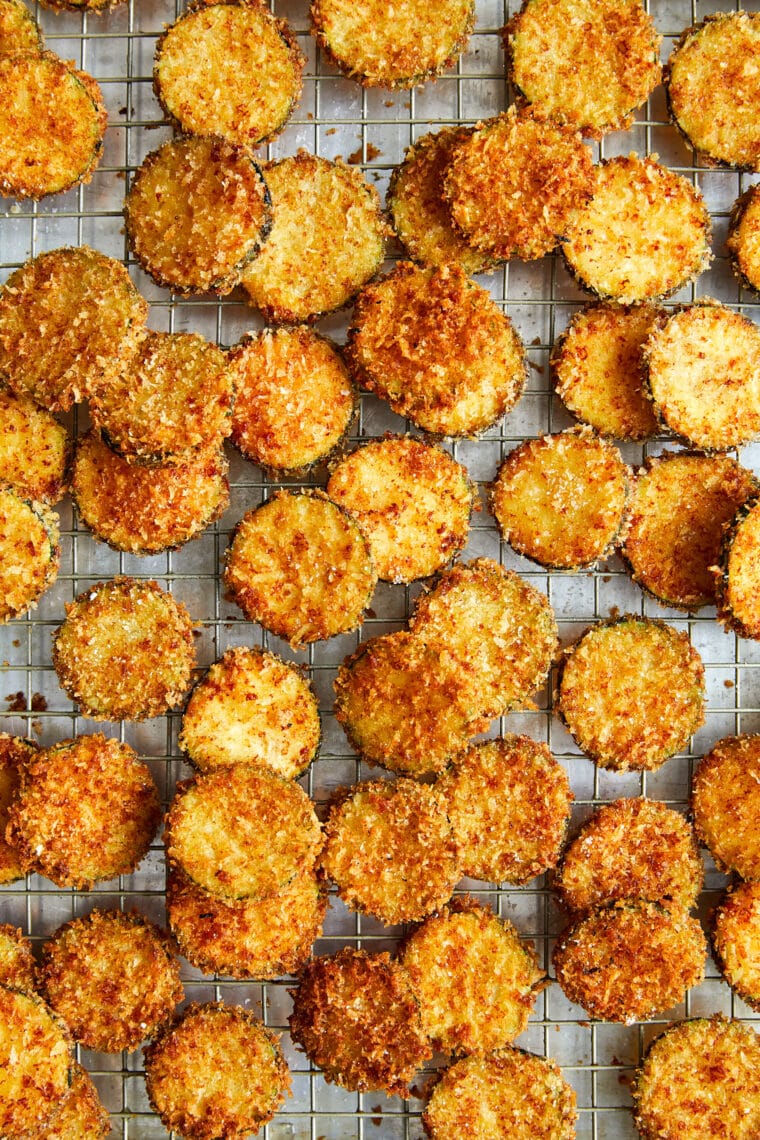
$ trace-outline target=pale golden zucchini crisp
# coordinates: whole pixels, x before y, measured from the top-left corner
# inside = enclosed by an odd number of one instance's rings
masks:
[[[261,0],[196,0],[178,20],[165,30],[157,42],[153,75],[155,92],[164,110],[182,131],[197,135],[217,135],[244,147],[256,147],[282,129],[299,97],[302,85],[301,74],[306,61],[286,21],[276,19]]]
[[[719,620],[729,629],[733,629],[743,637],[760,639],[760,564],[757,559],[760,548],[760,503],[757,498],[753,498],[741,508],[723,536],[723,545],[719,567],[714,567]]]
[[[434,1087],[422,1118],[426,1133],[430,1140],[450,1140],[454,1137],[476,1136],[479,1140],[497,1140],[500,1136],[514,1140],[575,1140],[576,1096],[555,1062],[519,1049],[507,1047],[481,1056],[466,1057],[446,1069]]]
[[[669,452],[647,460],[635,481],[631,504],[630,522],[622,552],[631,569],[634,580],[664,605],[689,610],[714,603],[716,598],[714,569],[719,560],[724,529],[747,500],[758,492],[760,486],[752,473],[728,456]]]
[[[66,618],[54,636],[53,661],[60,684],[71,700],[77,702],[83,715],[95,720],[142,720],[160,715],[180,704],[189,686],[196,661],[192,620],[184,605],[153,581],[118,577],[110,581],[93,585],[66,606]]]
[[[668,296],[695,279],[709,265],[711,228],[709,214],[701,194],[686,178],[659,164],[654,155],[642,159],[634,153],[604,161],[594,168],[591,200],[576,211],[567,230],[562,252],[568,268],[580,286],[602,298],[629,304]]]
[[[184,713],[178,743],[194,767],[202,771],[243,763],[256,764],[290,780],[298,777],[314,759],[320,743],[321,727],[316,697],[307,680],[298,668],[270,652],[261,649],[238,646],[227,651],[220,660],[214,663],[192,692]]]
[[[311,323],[322,315],[345,306],[378,271],[384,258],[387,229],[378,194],[356,167],[319,157],[301,149],[296,155],[265,164],[264,171],[272,200],[273,224],[266,245],[242,275],[242,284],[250,299],[268,322]]]
[[[527,737],[509,734],[503,738],[473,745],[455,758],[451,766],[439,777],[436,786],[443,799],[459,850],[463,874],[469,877],[495,883],[523,884],[556,865],[565,836],[573,797],[567,775],[546,746]]]
[[[21,0],[0,0],[0,55],[8,55],[24,52],[41,51],[43,42],[41,31],[31,12]]]
[[[20,789],[23,767],[37,754],[38,746],[31,741],[0,732],[0,885],[12,882],[22,877],[24,873],[24,865],[15,845],[6,835],[6,830],[10,806]]]
[[[23,934],[21,930],[9,924],[0,924],[0,985],[33,993],[36,988],[36,966],[32,950],[32,944]]]
[[[172,868],[179,867],[196,886],[222,898],[255,900],[269,899],[279,894],[298,876],[313,870],[322,846],[322,830],[311,801],[300,786],[254,765],[239,765],[202,774],[179,784],[165,821],[164,839],[169,863]]]
[[[490,492],[491,507],[503,538],[519,553],[544,566],[557,569],[578,570],[608,556],[624,533],[629,493],[629,470],[614,445],[597,437],[587,426],[527,441],[512,450],[500,466]]]
[[[53,1010],[65,1021],[75,1039],[86,1048],[109,1053],[134,1050],[170,1019],[183,994],[178,962],[167,934],[138,913],[95,909],[85,916],[73,920],[59,927],[43,946],[40,974],[42,991]]]
[[[456,837],[447,813],[446,801],[437,788],[408,779],[393,781],[369,781],[339,792],[331,807],[325,826],[326,837],[321,866],[327,877],[337,884],[338,894],[351,909],[372,915],[388,925],[418,921],[448,901],[462,873]]]
[[[752,186],[737,199],[732,208],[726,245],[734,272],[741,284],[756,291],[760,291],[760,192],[756,186]]]
[[[591,426],[603,436],[624,440],[644,440],[656,434],[659,426],[645,385],[642,347],[663,311],[651,305],[623,306],[608,302],[588,304],[576,313],[552,349],[550,366],[557,393],[567,409],[579,420]]]
[[[75,1062],[70,1087],[52,1124],[47,1127],[45,1134],[46,1140],[105,1140],[111,1134],[111,1123],[109,1113],[101,1102],[97,1089],[86,1070]]]
[[[136,258],[155,282],[179,294],[228,293],[239,283],[243,270],[267,238],[271,223],[271,204],[269,190],[260,169],[247,150],[218,137],[177,137],[167,142],[147,156],[135,174],[124,204],[127,235]]]
[[[420,1002],[423,1024],[436,1049],[456,1054],[483,1053],[508,1044],[525,1029],[538,994],[547,983],[532,946],[521,941],[515,928],[506,920],[498,919],[490,908],[460,897],[418,927],[403,946],[400,959],[409,972],[413,989]]]
[[[454,145],[443,183],[443,193],[455,225],[473,247],[492,258],[533,260],[551,251],[566,234],[576,211],[590,198],[593,186],[592,155],[573,126],[561,125],[537,109],[512,107],[505,113],[484,123]]]
[[[466,45],[474,23],[475,0],[437,0],[433,9],[422,0],[406,0],[390,5],[381,0],[364,0],[359,4],[346,0],[312,0],[310,10],[312,33],[330,61],[347,76],[368,87],[409,88],[436,76],[454,64]]]
[[[596,909],[565,930],[558,939],[552,958],[557,980],[568,1000],[583,1007],[592,1018],[629,1024],[657,1016],[684,1000],[686,990],[702,982],[707,951],[707,944],[699,922],[678,906],[671,911],[654,902],[628,900]]]
[[[314,958],[303,970],[298,988],[293,991],[293,1012],[289,1019],[292,1039],[321,1070],[326,1080],[350,1090],[379,1090],[407,1099],[410,1094],[408,1085],[418,1069],[432,1056],[432,1048],[422,1024],[419,1005],[406,970],[386,953],[374,954],[346,947],[333,956]]]
[[[148,305],[135,288],[125,267],[119,262],[83,245],[77,248],[65,247],[42,253],[11,274],[0,292],[0,378],[16,396],[27,396],[50,411],[67,410],[75,403],[86,400],[113,382],[135,353],[148,316]]]
[[[630,899],[640,899],[686,909],[695,906],[704,878],[704,871],[693,828],[680,814],[659,801],[639,797],[616,800],[599,808],[583,825],[565,851],[553,881],[562,903],[570,911],[585,913],[603,904]]]
[[[357,394],[339,350],[329,340],[307,327],[267,329],[254,336],[248,336],[230,350],[228,372],[234,384],[235,400],[232,424],[232,442],[246,458],[275,474],[302,475],[315,464],[323,462],[340,444],[348,431],[357,407]]]
[[[0,1136],[11,1138],[50,1136],[49,1129],[70,1087],[73,1074],[73,1058],[68,1030],[38,996],[0,986]]]
[[[71,451],[71,446],[67,431],[50,413],[39,407],[26,395],[15,395],[6,388],[0,388],[0,483],[7,483],[24,496],[52,504],[62,498],[67,488]]]
[[[248,620],[257,622],[296,648],[354,629],[362,622],[364,609],[369,605],[377,580],[369,546],[355,520],[318,491],[292,492],[278,491],[257,508],[249,512],[239,521],[226,554],[224,583],[230,597],[239,605]]]
[[[760,1039],[751,1026],[716,1015],[676,1023],[651,1042],[631,1089],[634,1102],[634,1120],[643,1140],[704,1140],[708,1137],[724,1140],[754,1140],[760,1130]]]
[[[620,618],[592,625],[567,652],[561,672],[555,707],[579,746],[598,766],[619,771],[657,769],[670,757],[687,746],[690,736],[704,723],[705,670],[698,652],[691,646],[688,635],[660,621],[625,614]]]
[[[724,737],[704,756],[694,775],[691,800],[691,810],[698,838],[709,850],[718,868],[726,873],[733,871],[745,879],[760,880],[760,830],[757,823],[760,818],[760,735],[746,735]]]
[[[473,436],[485,430],[512,409],[522,393],[526,377],[524,349],[516,330],[485,290],[469,278],[461,267],[452,263],[436,268],[423,268],[401,261],[389,275],[363,290],[357,301],[348,335],[348,360],[359,384],[388,402],[394,412],[405,416],[426,432],[451,436]]]
[[[369,442],[342,459],[333,470],[327,485],[327,494],[356,519],[368,540],[378,575],[383,580],[407,583],[439,571],[466,544],[474,501],[474,489],[465,468],[440,448],[410,437],[391,437]]]
[[[716,961],[725,979],[741,1000],[755,1010],[760,1010],[760,882],[743,882],[730,888],[712,917],[712,942]]]
[[[42,502],[26,500],[12,488],[0,488],[0,623],[17,618],[36,605],[41,595],[56,579],[60,564],[59,517]]]
[[[277,1112],[290,1088],[290,1075],[277,1037],[249,1009],[218,1003],[191,1003],[161,1035],[145,1049],[145,1073],[147,1090],[151,1105],[166,1127],[187,1140],[214,1140],[221,1137],[237,1140],[258,1132]]]

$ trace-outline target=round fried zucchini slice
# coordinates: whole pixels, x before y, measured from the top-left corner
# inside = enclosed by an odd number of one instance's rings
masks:
[[[50,1136],[48,1128],[71,1084],[73,1061],[69,1035],[66,1028],[37,995],[22,992],[0,985],[0,1136],[9,1137]]]
[[[62,498],[67,488],[71,446],[67,431],[50,413],[36,405],[31,398],[24,395],[15,395],[7,389],[0,387],[0,483],[7,483],[25,497],[53,504]]]
[[[670,757],[687,746],[690,737],[704,722],[705,678],[701,657],[691,645],[687,634],[656,620],[627,615],[595,625],[589,628],[567,653],[562,667],[556,708],[581,750],[599,766],[617,771],[657,769]]]
[[[42,33],[36,21],[22,0],[0,0],[0,55],[9,55],[21,52],[41,51],[43,44]]]
[[[170,865],[181,869],[195,885],[212,894],[232,899],[268,899],[280,894],[297,876],[312,871],[322,847],[322,830],[310,799],[300,786],[254,765],[239,765],[206,773],[179,784],[165,821],[164,841]]]
[[[604,904],[629,899],[640,899],[686,909],[695,906],[705,876],[693,828],[681,815],[661,802],[644,798],[626,798],[614,801],[600,808],[586,821],[565,851],[553,882],[563,905],[570,911],[585,913]]]
[[[720,1137],[726,1140],[754,1140],[760,1129],[760,1040],[751,1026],[716,1015],[676,1023],[651,1042],[631,1089],[636,1126],[644,1140],[702,1140],[706,1137]]]
[[[10,806],[19,791],[24,766],[36,755],[38,748],[36,744],[29,740],[0,732],[0,885],[15,881],[24,875],[24,865],[17,850],[6,834]]]
[[[714,603],[716,599],[715,566],[719,560],[724,529],[742,505],[760,489],[759,483],[751,472],[726,455],[705,456],[700,454],[665,453],[655,458],[648,458],[634,484],[629,525],[622,551],[635,580],[663,605],[689,610]]]
[[[119,576],[108,582],[95,584],[66,606],[66,618],[54,636],[53,661],[60,685],[71,699],[77,702],[83,715],[95,720],[142,720],[160,715],[181,702],[189,686],[196,659],[193,638],[193,623],[185,607],[155,582]]]
[[[436,786],[443,798],[458,846],[464,875],[489,882],[521,885],[556,865],[566,832],[573,797],[567,775],[546,746],[527,737],[510,734],[501,739],[479,743],[460,754],[438,780]]]
[[[36,604],[43,592],[55,581],[59,569],[60,557],[58,516],[41,502],[25,500],[12,488],[0,489],[0,623],[19,617]]]
[[[603,436],[623,440],[640,441],[657,434],[659,425],[644,380],[642,346],[664,311],[650,305],[618,306],[612,302],[591,303],[575,314],[552,350],[550,366],[558,396],[574,417],[592,427]]]
[[[357,520],[368,541],[379,579],[407,583],[439,571],[466,544],[474,501],[474,489],[465,468],[440,448],[410,437],[391,438],[372,441],[346,456],[333,470],[327,486],[327,494]]]
[[[364,86],[397,89],[413,87],[453,66],[466,45],[474,23],[475,0],[438,0],[433,11],[421,0],[406,0],[390,6],[382,0],[367,0],[358,6],[350,0],[311,0],[310,10],[312,33],[330,61],[341,71]]]
[[[246,1008],[218,1003],[191,1003],[168,1029],[145,1049],[146,1086],[151,1105],[168,1130],[175,1131],[187,1140],[212,1140],[219,1137],[239,1138],[257,1132],[275,1115],[290,1088],[290,1075],[277,1037]]]
[[[153,75],[155,92],[164,110],[181,130],[195,135],[216,135],[247,148],[255,147],[282,130],[302,91],[301,72],[306,61],[286,21],[276,19],[261,0],[197,0],[157,41]]]
[[[760,546],[760,502],[753,498],[740,509],[724,535],[719,569],[714,566],[719,620],[728,628],[733,629],[744,637],[760,639],[760,609],[758,605],[758,550]]]
[[[374,916],[389,925],[418,921],[448,901],[462,873],[457,844],[444,797],[436,788],[408,779],[400,779],[394,782],[379,781],[365,782],[341,793],[333,804],[325,825],[326,840],[321,865],[327,877],[337,884],[338,893],[349,908]]]
[[[278,492],[243,517],[237,525],[225,559],[224,582],[230,597],[239,605],[248,620],[256,621],[274,634],[287,640],[294,648],[352,630],[359,625],[378,581],[367,542],[355,520],[320,492]]]
[[[537,996],[547,983],[531,945],[521,942],[516,930],[508,921],[498,919],[490,909],[467,899],[459,899],[428,919],[410,936],[402,949],[401,960],[409,972],[414,990],[420,1002],[423,1024],[436,1049],[456,1054],[483,1053],[508,1044],[525,1029]]]
[[[757,187],[752,186],[737,199],[732,208],[726,245],[735,275],[743,285],[760,292],[760,192]]]
[[[52,1123],[45,1132],[46,1140],[106,1140],[111,1131],[110,1115],[101,1102],[96,1088],[87,1071],[79,1064],[75,1062],[70,1089]]]
[[[668,296],[695,279],[709,265],[711,229],[709,213],[700,192],[686,178],[659,164],[654,155],[642,159],[634,153],[606,160],[594,168],[591,200],[575,212],[562,247],[563,258],[579,286],[603,299],[611,299],[625,305]]]
[[[292,1039],[321,1070],[326,1081],[351,1090],[379,1090],[407,1099],[410,1094],[408,1084],[418,1070],[433,1054],[422,1024],[420,1009],[406,970],[386,953],[376,954],[345,947],[332,957],[316,957],[304,969],[297,989],[293,991],[293,1012],[289,1019]]]
[[[264,650],[240,646],[229,650],[208,671],[192,692],[184,714],[178,743],[196,769],[205,771],[241,763],[258,765],[286,779],[293,779],[302,774],[316,755],[320,741],[321,727],[316,697],[307,680],[297,667]]]
[[[471,1136],[483,1140],[496,1140],[507,1136],[514,1140],[575,1140],[576,1096],[555,1062],[515,1048],[504,1048],[480,1057],[466,1057],[445,1070],[434,1087],[422,1118],[426,1133],[433,1140],[449,1140],[453,1137]]]
[[[232,425],[232,441],[245,457],[273,474],[304,475],[314,464],[324,462],[345,438],[357,407],[357,394],[340,352],[330,341],[306,326],[291,328],[267,329],[254,336],[247,336],[229,351],[229,373],[235,386],[235,402]]]
[[[61,926],[43,946],[40,976],[42,989],[51,1007],[66,1023],[75,1039],[86,1048],[109,1053],[135,1050],[143,1039],[154,1036],[158,1029],[170,1019],[184,993],[179,974],[179,964],[166,934],[140,914],[96,910]]]
[[[717,866],[725,872],[736,871],[743,879],[760,880],[760,833],[756,824],[760,816],[760,734],[723,737],[703,758],[694,775],[691,800],[691,810],[698,838],[709,850]]]
[[[726,981],[743,1001],[756,1010],[760,1010],[760,882],[743,882],[730,889],[713,915],[712,941],[716,960]]]
[[[617,903],[594,910],[563,932],[557,942],[552,959],[558,983],[569,1000],[583,1007],[591,1017],[601,1020],[629,1023],[647,1020],[670,1009],[683,1000],[686,990],[702,982],[707,951],[706,939],[698,922],[679,907],[670,912],[657,903],[636,900]]]
[[[357,168],[308,153],[301,148],[296,155],[265,165],[264,172],[271,195],[274,221],[264,249],[242,275],[242,284],[250,299],[268,322],[308,323],[351,302],[360,288],[378,272],[384,258],[387,227],[382,214],[379,196]]]
[[[483,288],[473,282],[457,264],[423,268],[399,261],[394,270],[376,284],[366,287],[358,298],[348,336],[348,359],[359,384],[388,402],[393,411],[408,418],[424,431],[447,436],[472,436],[487,429],[514,406],[521,394],[527,377],[523,345],[511,323]]]
[[[271,223],[271,199],[263,174],[248,151],[219,137],[176,137],[149,154],[135,174],[124,204],[127,236],[136,258],[155,282],[179,294],[228,293],[239,283],[244,267],[253,258],[268,235]]]
[[[20,929],[8,924],[0,924],[0,986],[30,992],[36,991],[36,966],[30,941],[25,937]]]

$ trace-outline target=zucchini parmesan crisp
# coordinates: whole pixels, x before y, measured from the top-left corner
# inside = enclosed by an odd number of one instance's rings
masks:
[[[756,187],[752,186],[736,200],[732,208],[726,245],[735,275],[743,286],[760,292],[760,193]]]
[[[72,449],[67,430],[48,411],[39,407],[25,394],[15,395],[6,388],[0,388],[0,483],[7,483],[26,498],[53,504],[62,498],[67,488]]]
[[[20,854],[7,832],[10,806],[18,796],[24,768],[36,755],[38,747],[33,741],[0,732],[0,885],[12,882],[22,877],[24,873],[24,865]]]
[[[746,735],[723,737],[702,759],[694,775],[691,802],[691,809],[698,838],[709,850],[719,870],[729,873],[734,872],[745,879],[760,880],[760,830],[757,823],[760,818],[760,735]]]
[[[102,1103],[95,1085],[88,1073],[80,1064],[75,1063],[69,1090],[55,1115],[53,1123],[46,1133],[47,1140],[107,1140],[111,1132],[111,1120],[110,1115]]]
[[[33,993],[36,988],[36,965],[31,941],[24,936],[21,930],[9,924],[0,924],[0,985],[15,989]]]
[[[754,497],[741,507],[724,533],[719,567],[711,567],[715,575],[719,620],[729,629],[734,630],[741,636],[760,640],[760,609],[758,587],[760,576],[758,553],[760,549],[760,501]]]
[[[712,940],[716,961],[725,979],[740,998],[754,1010],[760,1010],[760,882],[742,882],[730,888],[712,917]]]
[[[59,522],[58,515],[41,502],[25,500],[11,488],[0,488],[0,623],[17,618],[36,605],[41,595],[56,579],[60,565]]]
[[[71,1085],[74,1063],[70,1036],[66,1027],[36,994],[25,993],[0,985],[0,1135],[7,1137],[49,1136],[51,1126]]]
[[[4,56],[22,52],[42,51],[43,43],[42,33],[34,17],[22,0],[0,0],[0,55]]]

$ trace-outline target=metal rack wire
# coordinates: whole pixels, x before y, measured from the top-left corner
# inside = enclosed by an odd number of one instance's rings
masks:
[[[122,573],[158,579],[186,604],[199,625],[199,664],[207,666],[233,644],[261,644],[308,666],[320,700],[324,729],[322,751],[304,783],[319,802],[337,785],[368,777],[333,718],[331,684],[336,667],[358,640],[402,626],[417,588],[380,585],[361,634],[340,637],[297,654],[241,617],[220,593],[218,571],[232,525],[274,486],[252,465],[231,454],[232,499],[229,511],[213,528],[178,552],[142,559],[113,552],[89,536],[65,499],[61,511],[63,556],[60,577],[31,614],[0,629],[0,675],[8,709],[0,718],[0,729],[49,742],[102,728],[78,716],[59,688],[50,661],[51,634],[63,616],[63,605],[90,583]],[[30,256],[64,244],[88,244],[125,261],[151,306],[151,328],[196,330],[227,347],[259,321],[239,300],[177,299],[155,286],[131,259],[123,233],[121,203],[130,178],[144,156],[170,134],[151,90],[154,40],[182,7],[179,0],[131,0],[106,15],[37,11],[49,47],[91,72],[101,83],[110,115],[104,159],[89,185],[39,203],[0,204],[0,280]],[[665,610],[643,597],[615,560],[584,574],[543,572],[503,546],[486,509],[475,517],[466,557],[488,555],[515,569],[550,596],[565,644],[614,608],[661,617],[688,631],[707,665],[708,715],[688,754],[674,758],[656,773],[619,775],[600,771],[582,756],[552,713],[549,685],[532,708],[508,716],[491,731],[522,731],[547,742],[570,773],[579,820],[596,804],[625,795],[648,794],[685,810],[694,761],[724,734],[760,730],[760,646],[723,633],[710,610],[691,616]],[[505,0],[477,0],[477,25],[468,50],[451,73],[412,92],[364,91],[325,65],[309,37],[307,0],[274,0],[275,13],[288,18],[308,59],[302,100],[285,132],[266,149],[266,158],[292,154],[300,145],[328,157],[352,155],[381,192],[407,144],[433,128],[457,122],[471,123],[503,110],[510,102],[498,32],[511,13]],[[710,962],[707,979],[679,1008],[647,1025],[621,1026],[593,1023],[553,985],[541,995],[521,1045],[556,1058],[579,1095],[579,1138],[622,1140],[635,1135],[629,1112],[628,1081],[648,1039],[671,1018],[719,1011],[760,1023],[760,1018],[735,998]],[[450,449],[481,485],[492,479],[501,458],[521,439],[568,426],[570,421],[553,396],[546,367],[549,348],[583,298],[555,256],[534,264],[513,263],[482,281],[510,316],[527,345],[531,368],[527,391],[514,411],[479,440],[455,443]],[[284,1046],[293,1071],[293,1096],[263,1134],[271,1140],[415,1140],[422,1135],[420,1098],[404,1102],[377,1094],[352,1094],[328,1085],[291,1046],[285,1031]],[[594,149],[597,155],[658,152],[662,161],[694,180],[707,199],[714,221],[714,265],[675,302],[708,293],[754,316],[759,300],[736,286],[721,246],[730,206],[751,178],[700,166],[667,121],[663,92],[658,88],[631,131],[610,136]],[[85,893],[58,890],[36,875],[0,890],[0,921],[17,923],[39,943],[61,923],[98,905],[137,908],[159,922],[164,920],[164,862],[158,842],[136,873]],[[81,1051],[113,1119],[113,1136],[141,1140],[167,1135],[146,1101],[139,1053],[115,1057]],[[546,969],[561,919],[543,877],[519,890],[472,882],[462,884],[533,939]],[[167,804],[177,778],[187,773],[176,746],[180,712],[142,724],[106,725],[148,760]],[[287,1031],[288,980],[259,985],[206,977],[187,966],[183,974],[189,1000],[222,999],[251,1005],[274,1027]],[[400,932],[348,911],[333,897],[318,952],[332,952],[346,942],[392,950]],[[651,0],[651,11],[664,37],[663,56],[682,29],[705,15],[693,0]],[[357,439],[406,426],[376,400],[365,395],[361,403]],[[709,865],[702,914],[714,904],[726,880]],[[644,447],[624,445],[624,458],[634,464],[663,445],[657,440]],[[341,340],[345,317],[322,320],[322,330]],[[760,472],[760,450],[746,447],[741,461]],[[70,426],[80,430],[84,417],[74,415]],[[748,0],[747,10],[760,11],[760,0]]]

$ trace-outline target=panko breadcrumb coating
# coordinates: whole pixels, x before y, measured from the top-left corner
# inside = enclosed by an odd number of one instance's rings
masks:
[[[52,1122],[47,1128],[45,1134],[46,1140],[106,1140],[111,1131],[111,1123],[109,1114],[100,1100],[97,1089],[86,1070],[75,1062],[70,1088]]]
[[[43,40],[41,31],[31,12],[21,0],[0,0],[0,55],[10,55],[19,52],[30,52],[42,49]]]
[[[760,735],[745,735],[724,737],[704,756],[695,772],[692,786],[691,809],[698,838],[709,850],[719,869],[727,872],[734,871],[744,879],[760,881]]]
[[[8,484],[25,497],[53,504],[62,498],[67,488],[71,451],[71,445],[66,428],[47,411],[39,407],[27,395],[15,395],[6,388],[0,388],[0,483]]]
[[[36,605],[41,595],[56,579],[60,564],[59,517],[44,504],[34,500],[28,501],[11,488],[0,488],[0,623],[17,618]]]
[[[0,986],[31,992],[36,991],[36,966],[30,941],[25,937],[20,929],[8,924],[0,924]]]
[[[760,882],[743,882],[729,889],[712,918],[712,940],[716,961],[725,979],[740,998],[754,1010],[760,1010]]]
[[[48,1129],[69,1090],[73,1073],[73,1059],[69,1034],[66,1028],[38,996],[0,986],[0,1136],[17,1138],[50,1135]]]
[[[724,533],[719,565],[710,567],[714,575],[719,619],[728,629],[734,630],[741,636],[760,640],[759,572],[758,551],[760,547],[760,501],[754,496],[739,509]]]
[[[21,878],[24,873],[24,865],[14,843],[6,837],[9,809],[20,788],[23,768],[37,753],[38,747],[33,741],[0,732],[0,884],[5,884]]]
[[[747,191],[737,199],[732,208],[729,223],[729,231],[726,241],[726,246],[734,272],[741,284],[756,291],[760,291],[760,191],[752,185]]]

